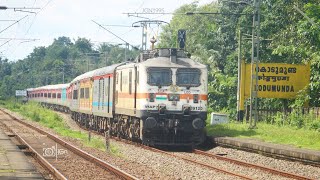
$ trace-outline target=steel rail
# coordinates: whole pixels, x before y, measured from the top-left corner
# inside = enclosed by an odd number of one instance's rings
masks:
[[[60,172],[50,163],[43,157],[28,143],[18,134],[8,126],[4,123],[2,122],[8,130],[12,133],[13,133],[14,137],[22,144],[26,146],[27,146],[28,151],[32,153],[32,155],[36,160],[37,161],[44,167],[48,170],[49,170],[51,174],[58,179],[63,180],[67,180],[67,178]]]
[[[290,173],[284,171],[278,170],[271,168],[246,162],[221,156],[209,153],[196,149],[195,150],[194,148],[193,153],[202,155],[221,160],[230,162],[236,164],[244,166],[251,167],[269,172],[273,174],[275,174],[290,178],[292,178],[302,180],[313,180],[310,178],[306,177]]]
[[[123,139],[116,137],[109,137],[117,141],[124,142],[124,143],[134,145],[151,151],[160,153],[164,154],[180,159],[190,162],[194,164],[200,165],[206,167],[210,169],[216,170],[224,173],[230,175],[242,178],[243,179],[253,180],[252,178],[242,175],[231,172],[217,167],[212,166],[199,162],[198,162],[186,157],[183,157],[169,153],[165,151],[148,146],[135,142],[130,141],[125,139]]]
[[[0,109],[3,112],[9,116],[14,120],[28,127],[37,131],[42,134],[47,136],[48,137],[66,148],[70,150],[74,153],[90,161],[91,162],[93,162],[101,167],[110,171],[122,179],[131,180],[135,180],[139,179],[137,178],[106,162],[82,150],[59,138],[50,133],[44,131],[28,123],[22,121],[2,109]]]

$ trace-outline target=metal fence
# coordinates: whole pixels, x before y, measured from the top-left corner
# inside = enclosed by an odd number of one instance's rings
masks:
[[[281,113],[282,115],[286,116],[292,113],[293,112],[300,115],[308,114],[313,115],[315,119],[316,119],[320,118],[320,107],[311,107],[309,108],[296,108],[278,109],[258,109],[258,113],[259,121],[267,120],[270,119],[274,118],[277,114],[277,113]],[[245,116],[247,121],[249,121],[249,114],[250,106],[247,106],[246,114]]]

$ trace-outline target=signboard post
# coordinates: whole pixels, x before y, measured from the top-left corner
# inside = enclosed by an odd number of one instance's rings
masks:
[[[21,96],[27,96],[27,91],[25,90],[16,90],[15,95],[16,97]]]

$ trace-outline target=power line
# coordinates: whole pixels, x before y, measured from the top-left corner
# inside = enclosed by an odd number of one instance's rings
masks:
[[[100,27],[107,31],[119,39],[124,42],[128,45],[129,45],[135,49],[136,49],[138,48],[134,46],[123,39],[111,31],[104,27],[100,24],[93,20],[91,21],[94,22],[96,24]]]
[[[17,11],[22,12],[33,13],[37,13],[33,11],[27,11],[30,10],[34,10],[39,9],[41,8],[29,7],[14,7],[0,6],[0,10],[3,10],[12,9],[16,12]]]
[[[108,24],[106,25],[102,25],[104,26],[117,27],[131,27],[133,26],[125,25],[120,25],[112,24]]]
[[[140,15],[197,15],[195,14],[204,15],[251,15],[253,14],[241,13],[228,13],[212,12],[193,12],[177,13],[168,12],[170,13],[161,12],[157,13],[156,12],[152,13],[146,12],[142,13],[132,12],[134,13],[130,12],[128,13],[124,13],[122,14],[127,14],[129,16],[138,17]],[[147,19],[149,19],[148,17]]]
[[[16,21],[18,20],[0,20],[0,22],[11,22]]]
[[[8,29],[14,25],[18,23],[22,20],[28,16],[27,14],[26,16],[25,16],[17,21],[10,25],[4,29],[0,31],[0,33],[1,33]],[[1,8],[1,7],[0,6],[0,8]]]
[[[41,39],[36,39],[22,38],[0,38],[0,40],[13,40],[24,41],[28,40],[29,41],[34,41],[39,40]]]
[[[0,45],[0,47],[1,47],[6,44],[10,42],[11,40],[12,39],[8,40],[4,43]]]

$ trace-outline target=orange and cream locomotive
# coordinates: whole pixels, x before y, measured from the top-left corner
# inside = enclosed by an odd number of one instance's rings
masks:
[[[70,84],[64,85],[46,86],[28,90],[29,99],[38,101],[48,106],[58,109],[63,109],[71,112],[72,118],[81,125],[95,130],[101,132],[107,131],[113,135],[141,142],[145,144],[158,146],[159,145],[195,145],[203,142],[205,135],[204,129],[207,116],[207,70],[206,66],[187,57],[183,51],[173,48],[168,49],[158,49],[141,53],[139,57],[133,62],[125,62],[94,70],[81,75],[75,78]],[[46,96],[42,93],[46,91]],[[57,100],[52,100],[54,96]]]

